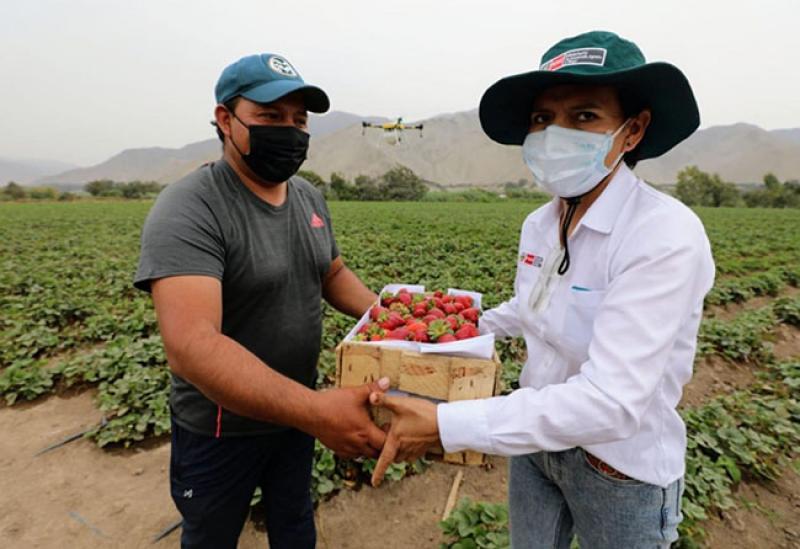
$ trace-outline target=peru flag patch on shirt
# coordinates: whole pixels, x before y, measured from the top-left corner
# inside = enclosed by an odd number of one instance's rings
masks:
[[[520,260],[523,264],[536,267],[541,267],[543,263],[543,257],[530,253],[524,252],[520,254]]]

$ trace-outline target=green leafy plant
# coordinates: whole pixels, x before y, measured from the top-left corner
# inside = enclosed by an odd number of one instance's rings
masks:
[[[508,519],[508,510],[506,505],[472,501],[464,497],[446,520],[442,521],[440,525],[446,540],[440,545],[440,549],[501,549],[510,547],[510,543]]]

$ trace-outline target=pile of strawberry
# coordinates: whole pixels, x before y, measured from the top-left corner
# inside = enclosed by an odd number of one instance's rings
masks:
[[[405,289],[400,289],[396,294],[387,291],[381,295],[380,304],[373,306],[369,313],[370,320],[361,327],[355,337],[356,341],[402,340],[429,343],[443,343],[472,338],[479,335],[478,326],[479,309],[473,307],[473,298],[465,295],[450,296],[440,291],[421,293],[412,293]]]

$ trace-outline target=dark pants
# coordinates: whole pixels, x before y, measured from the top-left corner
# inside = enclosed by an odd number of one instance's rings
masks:
[[[270,549],[309,549],[314,547],[316,542],[313,507],[310,495],[311,470],[315,439],[299,431],[291,430],[272,435],[219,438],[194,434],[172,422],[172,448],[170,473],[172,497],[183,518],[181,544],[183,548],[235,549],[240,534],[249,512],[249,506],[255,487],[261,487]]]

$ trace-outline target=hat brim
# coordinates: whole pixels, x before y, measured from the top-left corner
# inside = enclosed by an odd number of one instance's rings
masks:
[[[490,87],[484,94],[480,102],[479,115],[483,129],[490,138],[499,143],[521,145],[527,135],[534,98],[544,90],[553,86],[567,84],[587,84],[610,85],[633,92],[652,113],[652,119],[638,148],[640,159],[657,157],[666,152],[690,135],[699,127],[700,119],[697,104],[688,81],[678,68],[668,63],[654,62],[630,69],[602,74],[581,74],[553,71],[534,71],[503,78]]]
[[[278,81],[267,82],[244,91],[238,94],[248,99],[260,103],[269,103],[277,100],[291,93],[299,91],[303,93],[305,104],[307,110],[316,113],[322,113],[327,112],[330,107],[329,99],[326,93],[321,89],[315,86],[308,85],[300,81],[292,80],[276,80]]]

